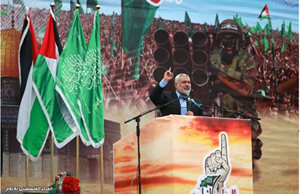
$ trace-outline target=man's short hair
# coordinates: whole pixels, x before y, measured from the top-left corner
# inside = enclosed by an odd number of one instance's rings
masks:
[[[179,82],[179,78],[185,76],[185,77],[189,77],[190,76],[184,73],[179,73],[181,74],[176,75],[175,79],[175,83],[178,83]]]

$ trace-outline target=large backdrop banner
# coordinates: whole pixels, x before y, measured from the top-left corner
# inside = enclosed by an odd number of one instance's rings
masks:
[[[190,186],[185,188],[187,192],[191,192],[190,187],[196,189],[198,178],[203,175],[203,159],[209,152],[220,146],[221,139],[225,137],[230,149],[229,155],[238,158],[234,150],[241,145],[254,145],[249,151],[254,158],[261,158],[252,164],[255,168],[251,172],[251,158],[243,155],[243,161],[231,160],[232,170],[226,186],[228,190],[237,180],[241,180],[240,193],[285,193],[288,189],[292,193],[298,190],[298,139],[299,93],[299,0],[254,0],[250,1],[234,0],[212,0],[208,1],[186,0],[1,0],[1,107],[2,189],[25,187],[26,154],[30,156],[29,175],[29,186],[45,187],[54,180],[50,180],[51,169],[55,175],[65,171],[75,175],[76,171],[76,136],[80,137],[79,179],[83,193],[100,193],[100,155],[99,146],[104,145],[104,193],[114,193],[114,180],[118,191],[122,191],[123,187],[127,189],[132,182],[114,178],[113,163],[113,144],[124,137],[133,133],[136,128],[136,122],[123,123],[127,120],[155,107],[149,97],[154,88],[162,79],[165,71],[170,68],[174,75],[185,73],[190,76],[192,88],[191,97],[200,100],[206,121],[217,122],[226,129],[224,135],[213,132],[214,139],[208,137],[213,127],[208,127],[206,133],[201,133],[189,125],[202,119],[191,119],[190,123],[181,119],[175,122],[191,137],[179,137],[173,141],[182,144],[195,143],[201,150],[176,159],[190,166],[188,157],[197,156],[192,162],[198,161],[197,167],[193,163],[193,176],[183,180]],[[248,126],[248,118],[242,115],[248,115],[259,119],[250,121],[251,135],[252,139],[245,139],[249,132],[239,134],[235,128],[237,123]],[[159,111],[154,111],[141,117],[141,126],[147,124],[160,115]],[[54,140],[54,167],[51,168],[51,142],[52,136]],[[235,41],[226,40],[226,33],[235,31]],[[170,91],[174,90],[174,80],[170,80],[165,90]],[[50,3],[55,3],[54,9],[50,11]],[[142,142],[148,140],[149,136],[140,138]],[[255,152],[256,147],[261,147],[262,152]],[[248,177],[253,176],[253,187]],[[29,101],[21,103],[27,96]],[[149,141],[149,145],[156,147],[154,143]],[[26,93],[26,85],[31,84]],[[167,147],[163,147],[162,151],[166,152]],[[149,183],[149,187],[158,183]],[[100,3],[100,9],[95,8]],[[136,155],[133,149],[131,155]],[[230,135],[234,131],[235,136]]]

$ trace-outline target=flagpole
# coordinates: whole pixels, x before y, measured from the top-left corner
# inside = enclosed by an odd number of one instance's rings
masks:
[[[30,157],[26,156],[26,187],[29,187],[29,158]]]
[[[79,136],[77,136],[76,139],[76,176],[79,180]],[[80,6],[79,4],[76,4],[76,10],[79,10]]]
[[[103,157],[103,143],[102,146],[100,148],[100,174],[101,190],[101,194],[104,194],[104,172]],[[98,5],[96,5],[97,12],[99,12],[100,8],[100,7],[99,3]]]
[[[103,143],[102,146],[100,148],[100,174],[101,190],[101,194],[104,194],[104,171],[103,156]],[[100,7],[99,3],[97,6],[96,4],[96,8],[99,13]]]
[[[79,178],[79,136],[77,136],[76,139],[76,178],[80,179]]]
[[[272,61],[273,65],[274,81],[275,81],[274,86],[274,91],[275,103],[278,110],[278,102],[276,98],[277,96],[277,71],[275,59],[275,41],[274,41],[271,43],[272,47]],[[268,17],[268,20],[270,25],[271,31],[270,30],[271,39],[273,39],[272,30],[273,32],[272,28],[271,17]]]
[[[100,176],[102,177],[100,177],[101,183],[101,194],[104,194],[104,171],[103,156],[103,144],[100,148],[100,166],[101,170],[100,174],[101,172]]]
[[[54,140],[53,138],[54,134],[52,134],[51,139],[51,159],[49,160],[51,160],[50,164],[51,162],[50,167],[50,182],[52,182],[54,178]],[[54,14],[55,11],[54,8],[55,10],[55,3],[51,2],[53,3],[50,3],[50,6]]]
[[[52,136],[51,139],[51,157],[50,172],[50,182],[54,181],[53,180],[54,174],[54,141]]]

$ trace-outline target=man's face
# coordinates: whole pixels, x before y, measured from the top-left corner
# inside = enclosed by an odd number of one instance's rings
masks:
[[[226,35],[222,35],[221,40],[221,44],[223,45],[223,49],[222,51],[224,59],[228,62],[232,61],[233,57],[237,54],[238,50],[237,43],[238,45],[238,39],[239,39],[237,35],[233,34],[224,34]]]
[[[232,34],[226,34],[222,36],[221,40],[222,44],[224,47],[224,48],[228,54],[233,54],[231,53],[237,50],[236,48],[237,40],[238,42],[238,37],[236,35]]]
[[[185,76],[181,76],[180,78],[179,76],[179,80],[178,83],[175,83],[175,87],[177,91],[181,94],[185,96],[188,95],[189,95],[189,94],[191,90],[191,82],[189,77]]]
[[[114,89],[117,95],[118,94],[119,95],[121,93],[123,85],[123,81],[121,79],[117,79],[116,81],[115,79],[114,88]]]

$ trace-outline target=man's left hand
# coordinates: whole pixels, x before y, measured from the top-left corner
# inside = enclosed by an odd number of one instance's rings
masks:
[[[189,111],[185,114],[189,116],[194,116],[194,113],[191,111]]]

